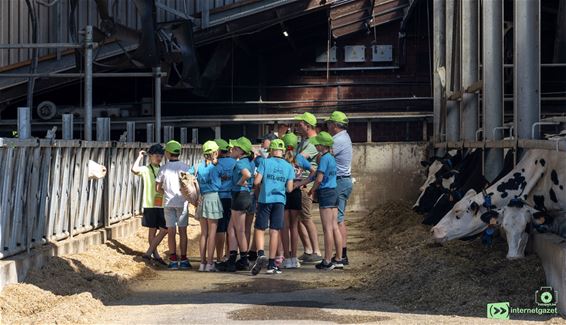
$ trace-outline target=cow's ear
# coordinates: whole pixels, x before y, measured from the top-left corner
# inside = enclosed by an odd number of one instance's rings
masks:
[[[480,216],[480,218],[484,223],[489,224],[492,218],[496,218],[496,220],[499,216],[499,214],[498,212],[494,210],[491,210],[484,213]]]
[[[430,166],[431,165],[430,161],[426,161],[424,160],[420,162],[423,167],[425,167],[425,168]]]

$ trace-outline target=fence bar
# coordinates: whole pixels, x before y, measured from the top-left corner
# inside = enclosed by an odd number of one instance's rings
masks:
[[[194,144],[198,144],[198,128],[192,128],[192,141],[190,141]]]
[[[433,70],[433,90],[434,94],[433,105],[433,141],[436,142],[440,141],[440,136],[443,132],[444,127],[441,123],[441,118],[442,106],[444,105],[445,93],[438,70],[441,67],[445,66],[445,45],[446,40],[445,35],[446,31],[445,18],[445,0],[433,0]],[[368,142],[372,141],[368,138]]]
[[[154,128],[154,124],[150,123],[146,123],[146,142],[148,143],[152,143],[155,141],[154,138],[154,133],[155,135]]]
[[[154,78],[154,103],[155,125],[155,140],[157,143],[161,143],[161,79],[160,75],[161,71],[161,67],[154,67],[153,71],[155,75]]]
[[[126,124],[127,130],[127,141],[130,142],[135,142],[135,122],[127,122],[127,126]]]
[[[21,139],[27,139],[31,138],[31,112],[29,107],[18,107],[18,137]]]
[[[93,83],[92,79],[93,67],[92,63],[93,59],[93,30],[92,26],[89,25],[85,27],[85,50],[84,67],[85,71],[84,86],[84,136],[86,141],[92,141],[92,99]]]
[[[82,44],[68,43],[21,43],[17,44],[0,44],[0,49],[23,49],[46,48],[51,48],[49,49],[58,48],[82,48],[83,46]]]
[[[63,114],[62,119],[63,124],[62,133],[62,138],[65,140],[72,140],[74,132],[73,127],[74,127],[73,122],[74,119],[73,114]]]
[[[188,132],[187,128],[180,128],[180,140],[181,144],[186,144],[188,141]]]

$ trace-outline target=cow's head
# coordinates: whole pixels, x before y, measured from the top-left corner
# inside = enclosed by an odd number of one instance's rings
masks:
[[[88,167],[88,178],[91,179],[100,179],[106,176],[106,171],[107,171],[106,167],[95,162],[95,161],[90,160],[89,159],[87,169]]]
[[[483,197],[481,193],[477,194],[475,190],[472,189],[467,192],[461,200],[457,202],[454,206],[440,221],[436,226],[431,229],[433,239],[437,242],[445,242],[451,240],[473,235],[478,234],[486,228],[486,224],[480,219],[481,214],[487,210],[483,205]]]
[[[454,182],[457,171],[450,168],[451,164],[446,160],[442,161],[436,160],[429,166],[428,173],[429,173],[426,181],[420,189],[421,193],[413,207],[416,212],[423,213],[430,211],[440,196],[448,190]]]
[[[513,199],[504,207],[495,211],[491,211],[482,215],[481,220],[491,227],[499,227],[504,234],[508,244],[508,252],[506,257],[509,259],[518,259],[524,257],[525,248],[529,238],[530,225],[533,215],[538,211],[527,205],[521,199]]]

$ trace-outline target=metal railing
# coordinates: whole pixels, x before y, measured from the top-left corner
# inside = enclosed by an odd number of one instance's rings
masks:
[[[47,243],[61,240],[94,230],[106,227],[137,215],[141,214],[142,179],[133,175],[130,171],[139,151],[148,147],[147,143],[107,142],[99,142],[72,140],[31,139],[27,140],[7,139],[0,139],[0,259],[16,254]],[[107,176],[98,180],[88,179],[88,165],[89,159],[107,167]],[[201,148],[197,145],[183,145],[182,160],[191,166],[198,156]]]

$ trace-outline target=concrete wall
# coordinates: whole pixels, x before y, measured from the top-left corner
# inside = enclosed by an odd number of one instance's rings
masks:
[[[427,143],[404,142],[400,143],[374,143],[354,144],[352,168],[352,174],[355,180],[353,192],[348,204],[351,210],[370,210],[378,204],[391,200],[405,200],[414,201],[418,196],[420,187],[425,180],[420,161],[426,159]]]

